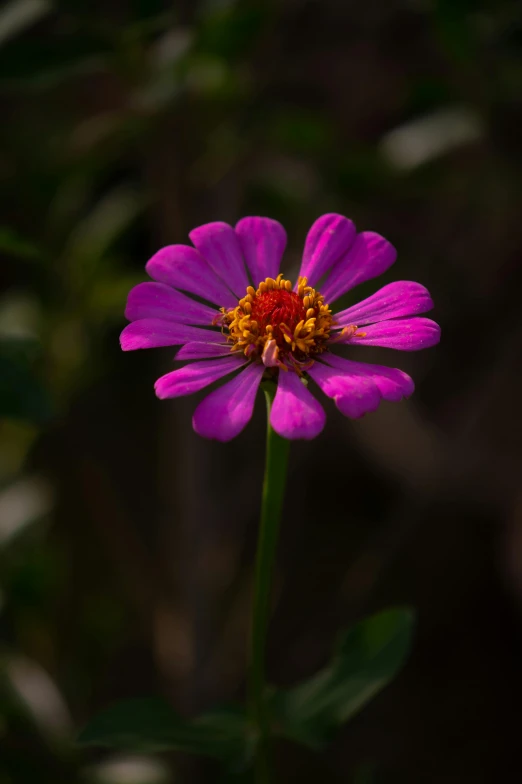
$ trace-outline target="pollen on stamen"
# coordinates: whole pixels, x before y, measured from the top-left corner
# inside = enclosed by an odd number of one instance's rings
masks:
[[[252,286],[247,287],[245,296],[239,300],[237,307],[228,311],[222,308],[220,317],[233,351],[243,351],[246,357],[253,360],[257,357],[269,368],[274,368],[295,370],[313,362],[313,357],[325,350],[332,325],[332,314],[322,295],[307,284],[306,278],[300,278],[295,292],[291,281],[284,279],[280,273],[275,279],[267,278],[261,281],[256,291]]]

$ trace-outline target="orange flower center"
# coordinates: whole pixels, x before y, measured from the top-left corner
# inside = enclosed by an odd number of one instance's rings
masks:
[[[267,367],[278,367],[284,370],[292,369],[300,373],[313,363],[313,357],[326,349],[332,323],[331,311],[321,294],[308,285],[305,277],[299,279],[296,293],[292,289],[292,283],[280,274],[276,279],[268,278],[260,283],[257,290],[250,286],[236,307],[230,310],[222,309],[219,321],[232,346],[231,351],[240,351],[250,358],[260,358]]]
[[[260,333],[265,333],[267,326],[272,326],[272,334],[279,348],[284,348],[286,344],[284,333],[281,329],[281,325],[288,327],[287,332],[293,334],[298,323],[306,319],[306,311],[302,299],[297,293],[283,289],[278,289],[265,292],[254,298],[252,304],[251,319],[257,322]]]

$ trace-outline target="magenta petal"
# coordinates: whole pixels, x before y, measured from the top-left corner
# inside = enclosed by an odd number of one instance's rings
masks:
[[[153,282],[145,282],[137,285],[129,293],[125,313],[126,318],[130,321],[134,321],[149,318],[157,318],[163,320],[186,324],[211,326],[213,320],[219,312],[188,297],[165,284]]]
[[[322,355],[321,359],[333,367],[348,374],[357,375],[364,375],[372,379],[379,391],[383,399],[396,402],[412,395],[414,391],[414,382],[408,374],[399,369],[366,363],[354,362],[328,352]]]
[[[238,298],[243,297],[249,284],[238,238],[233,228],[224,222],[213,222],[201,226],[191,231],[189,236],[196,248],[202,255],[216,274],[223,279]]]
[[[355,305],[334,315],[336,326],[340,328],[351,325],[359,326],[388,319],[419,314],[432,309],[433,302],[426,288],[419,283],[407,281],[400,281],[388,284],[371,296]]]
[[[220,333],[204,330],[199,328],[152,318],[148,318],[133,322],[125,327],[120,336],[121,348],[125,351],[148,348],[177,345],[190,341],[206,342],[211,340],[215,342],[224,342],[225,338]]]
[[[194,363],[168,373],[157,380],[155,384],[156,396],[161,399],[177,397],[194,393],[244,365],[248,361],[243,357],[227,357],[225,358],[199,362]]]
[[[321,290],[326,302],[331,303],[358,284],[378,276],[384,272],[394,263],[397,254],[395,248],[383,237],[373,232],[363,232],[358,234],[350,250],[336,263]]]
[[[281,436],[288,439],[313,439],[321,432],[324,426],[326,417],[322,407],[302,382],[297,374],[291,371],[280,371],[278,381],[276,394],[272,406],[270,417],[270,422],[275,431]]]
[[[210,393],[197,407],[193,416],[193,427],[198,434],[204,437],[225,442],[230,440],[239,434],[251,419],[257,390],[265,368],[261,363],[253,363],[246,367],[238,376],[219,388]]]
[[[182,245],[172,245],[163,248],[152,257],[146,265],[147,274],[154,280],[199,296],[222,307],[233,307],[237,306],[237,300],[220,277],[214,273],[202,255],[193,247]]]
[[[353,242],[356,234],[354,223],[341,215],[335,214],[327,214],[322,216],[312,225],[307,236],[299,275],[307,277],[309,285],[315,286],[320,279],[340,257],[347,253]]]
[[[202,359],[220,356],[231,356],[231,345],[227,343],[193,342],[189,342],[181,347],[175,355],[175,360]],[[245,355],[239,354],[240,357]],[[234,356],[238,356],[237,352]]]
[[[379,406],[381,395],[373,379],[359,372],[348,372],[316,362],[307,372],[326,395],[334,399],[339,410],[345,415],[354,419],[361,417],[368,412],[375,411]]]
[[[344,341],[340,338],[340,342],[348,342],[352,345],[369,345],[387,347],[405,351],[413,351],[431,347],[440,341],[440,326],[433,320],[421,317],[415,317],[408,319],[400,319],[385,321],[366,326],[362,330],[364,337],[353,336]]]
[[[236,224],[235,230],[255,288],[268,277],[275,279],[279,272],[281,260],[286,246],[287,236],[284,228],[280,223],[272,219],[260,217],[245,217]]]

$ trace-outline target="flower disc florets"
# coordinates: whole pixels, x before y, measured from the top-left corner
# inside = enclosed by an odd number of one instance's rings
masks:
[[[251,286],[235,308],[228,310],[223,307],[221,322],[228,339],[232,344],[232,351],[240,351],[250,358],[259,356],[267,367],[279,367],[284,370],[292,369],[298,372],[304,370],[313,363],[314,356],[326,350],[332,324],[332,314],[322,295],[309,286],[305,277],[299,277],[297,291],[293,291],[292,283],[279,274],[276,279],[266,278],[256,290]]]

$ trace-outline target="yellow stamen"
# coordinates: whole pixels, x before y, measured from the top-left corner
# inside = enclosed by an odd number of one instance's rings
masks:
[[[237,352],[241,351],[249,358],[259,357],[269,367],[278,367],[284,370],[292,369],[299,372],[312,364],[315,356],[323,352],[331,338],[333,322],[331,310],[321,294],[309,286],[306,277],[300,277],[295,292],[291,281],[284,279],[281,272],[275,279],[268,277],[259,283],[257,290],[251,286],[247,287],[245,296],[238,301],[238,305],[229,311],[224,307],[214,321],[215,325],[221,325],[223,333],[231,344],[231,351]],[[288,292],[288,310],[284,301],[275,308],[272,315],[287,312],[290,323],[266,323],[267,307],[265,297],[274,297],[278,291]],[[300,312],[297,297],[302,301],[302,314],[295,323],[293,319]],[[335,337],[339,339],[347,339],[346,329]],[[364,333],[357,333],[355,328],[350,336],[362,337]]]

